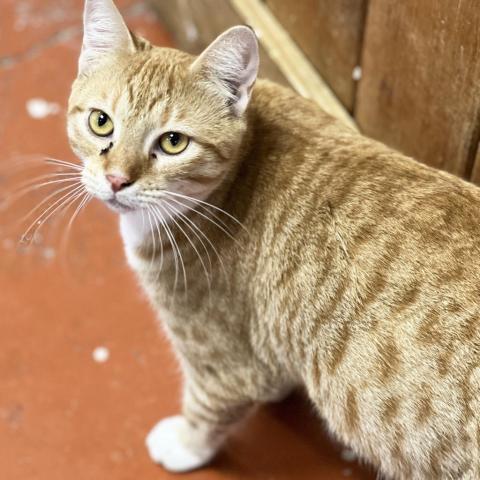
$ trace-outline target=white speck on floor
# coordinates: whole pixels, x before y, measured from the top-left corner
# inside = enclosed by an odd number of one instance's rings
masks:
[[[26,108],[28,113],[32,118],[37,119],[41,119],[45,118],[50,115],[57,115],[60,111],[60,105],[56,103],[50,102],[40,98],[32,98],[26,102]]]
[[[110,353],[108,349],[108,348],[101,346],[96,348],[95,348],[93,352],[92,351],[92,356],[95,362],[100,363],[104,363],[109,359]]]
[[[43,257],[47,260],[50,260],[54,258],[56,254],[55,250],[53,248],[49,247],[45,248],[44,248],[42,253]]]
[[[361,66],[355,66],[352,72],[352,77],[354,81],[359,81],[362,77],[362,70]]]
[[[347,477],[351,476],[353,472],[352,469],[348,468],[346,468],[342,470],[342,475],[346,477]]]
[[[341,459],[347,462],[351,462],[355,461],[357,457],[353,451],[348,449],[344,449],[341,453]]]

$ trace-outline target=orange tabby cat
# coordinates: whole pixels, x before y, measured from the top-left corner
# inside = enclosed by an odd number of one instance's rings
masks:
[[[171,471],[186,471],[205,465],[221,447],[230,429],[256,404],[281,398],[295,386],[303,385],[332,432],[362,458],[374,464],[386,476],[399,479],[480,479],[480,295],[480,190],[462,180],[420,164],[341,125],[309,101],[268,81],[257,81],[258,53],[256,38],[248,27],[234,27],[223,34],[198,58],[172,49],[158,48],[130,33],[111,0],[86,0],[84,45],[69,105],[68,132],[73,149],[84,162],[83,181],[88,191],[118,211],[126,253],[171,339],[185,377],[182,415],[162,420],[146,438],[151,458]]]

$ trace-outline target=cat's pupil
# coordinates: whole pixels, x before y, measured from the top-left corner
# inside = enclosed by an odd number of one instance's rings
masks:
[[[168,137],[171,144],[171,145],[175,147],[180,141],[180,136],[178,133],[172,132],[170,133],[169,133]]]
[[[108,116],[105,114],[103,113],[99,115],[98,120],[98,126],[102,127],[103,126],[107,123],[108,119]]]

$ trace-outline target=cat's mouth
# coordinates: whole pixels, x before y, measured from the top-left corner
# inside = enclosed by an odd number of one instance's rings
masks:
[[[119,201],[114,197],[110,198],[112,199],[105,200],[105,202],[110,208],[116,212],[121,214],[130,212],[135,211],[133,210],[135,209],[130,206],[125,205]]]

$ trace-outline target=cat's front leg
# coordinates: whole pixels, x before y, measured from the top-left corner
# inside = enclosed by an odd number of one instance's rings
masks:
[[[223,395],[199,386],[191,382],[187,382],[183,401],[182,415],[165,418],[156,425],[147,436],[146,443],[151,459],[171,472],[186,472],[202,467],[211,461],[223,444],[229,432],[234,425],[245,416],[251,404],[243,399],[230,398],[228,394]]]

